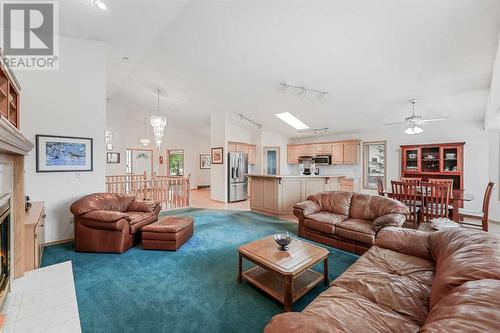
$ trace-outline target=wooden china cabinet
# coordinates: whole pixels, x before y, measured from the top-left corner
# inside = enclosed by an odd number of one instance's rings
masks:
[[[453,179],[453,187],[454,191],[463,191],[464,177],[464,164],[463,159],[465,142],[457,143],[445,143],[414,145],[401,145],[401,177],[421,177],[424,181],[430,178]]]

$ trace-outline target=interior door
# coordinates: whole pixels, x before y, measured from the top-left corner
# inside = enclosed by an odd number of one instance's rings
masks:
[[[131,162],[130,160],[131,172],[132,174],[141,175],[145,173],[148,179],[151,178],[153,170],[153,154],[152,150],[142,149],[129,149],[130,153]]]

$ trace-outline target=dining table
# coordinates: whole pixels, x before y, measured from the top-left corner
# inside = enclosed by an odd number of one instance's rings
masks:
[[[468,202],[473,201],[475,197],[471,194],[464,191],[466,190],[453,190],[452,194],[450,198],[452,208],[452,212],[451,219],[456,222],[460,222],[459,209],[463,202]],[[392,197],[392,191],[388,190],[383,192],[388,198]],[[416,199],[422,202],[422,197],[423,197],[422,193],[416,193]]]

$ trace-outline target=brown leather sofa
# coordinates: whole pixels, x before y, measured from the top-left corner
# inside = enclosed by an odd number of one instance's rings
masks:
[[[362,254],[374,244],[376,232],[382,227],[391,226],[402,226],[406,219],[406,215],[409,211],[405,205],[398,201],[384,197],[341,191],[324,192],[309,196],[306,201],[294,205],[294,215],[298,217],[299,224],[298,229],[298,236],[355,253]]]
[[[136,200],[134,196],[111,193],[96,193],[86,196],[78,200],[71,205],[70,209],[74,216],[75,244],[75,250],[81,252],[94,252],[123,253],[135,244],[138,239],[140,228],[146,225],[157,221],[159,212],[161,208],[159,202],[142,201]]]
[[[500,332],[500,236],[477,230],[454,228],[432,233],[400,228],[384,228],[378,233],[375,245],[338,278],[331,283],[330,288],[321,294],[301,312],[281,314],[273,317],[265,329],[264,333],[354,332],[429,332]]]

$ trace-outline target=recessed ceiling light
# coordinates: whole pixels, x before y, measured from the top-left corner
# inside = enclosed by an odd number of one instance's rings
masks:
[[[302,130],[310,128],[304,123],[300,120],[288,112],[282,112],[284,113],[279,113],[274,115],[283,121],[297,130]]]
[[[101,0],[93,0],[93,5],[102,10],[106,10],[107,9],[107,5]]]

